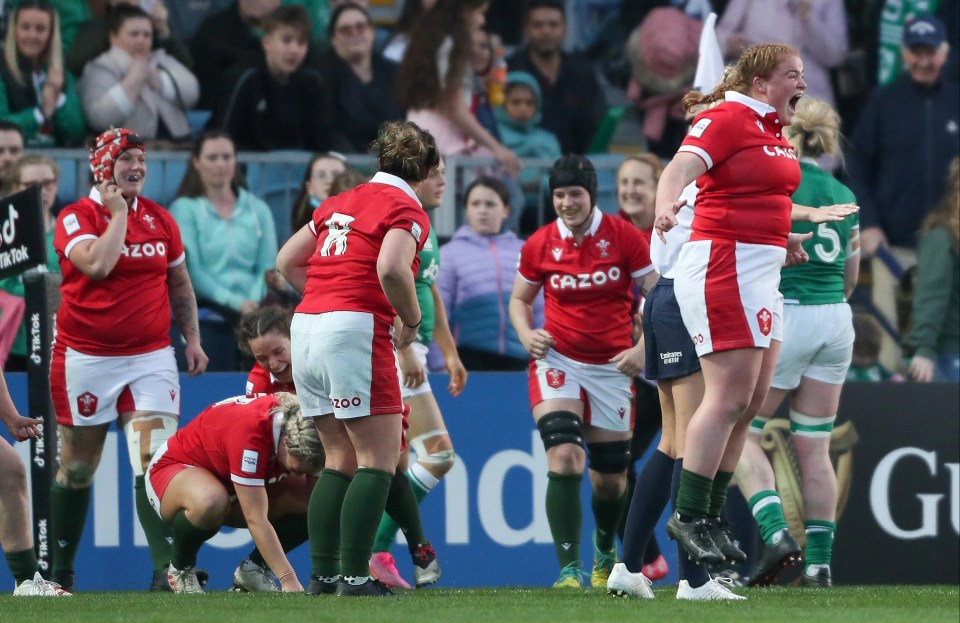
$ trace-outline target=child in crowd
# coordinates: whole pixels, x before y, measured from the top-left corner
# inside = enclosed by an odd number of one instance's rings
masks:
[[[903,376],[886,368],[880,363],[879,358],[882,335],[882,330],[876,319],[868,313],[854,313],[853,320],[855,336],[853,351],[852,362],[846,377],[846,381],[874,382],[889,381],[900,382],[904,380]]]
[[[530,360],[508,318],[507,307],[522,241],[516,234],[503,226],[510,211],[509,192],[504,183],[496,177],[482,176],[472,182],[466,190],[465,210],[467,223],[460,227],[449,242],[440,248],[440,268],[436,283],[447,312],[461,361],[468,370],[525,370]],[[543,325],[543,303],[541,295],[534,303],[534,324],[539,327]],[[441,361],[431,357],[431,367]]]
[[[551,132],[541,127],[541,92],[536,78],[527,72],[515,71],[508,74],[507,78],[504,105],[494,108],[502,143],[522,158],[540,158],[552,161],[561,156],[561,148],[557,137]],[[530,167],[520,173],[519,181],[524,193],[525,209],[539,210],[542,195],[547,187],[546,173],[542,168]]]

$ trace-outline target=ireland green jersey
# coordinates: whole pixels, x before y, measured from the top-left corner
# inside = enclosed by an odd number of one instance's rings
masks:
[[[422,315],[422,323],[418,329],[417,341],[427,346],[431,342],[435,323],[435,316],[434,301],[431,288],[435,281],[440,267],[439,261],[440,257],[438,240],[432,227],[427,240],[419,255],[420,265],[415,280],[416,292]]]
[[[782,269],[780,290],[787,304],[818,305],[844,302],[844,278],[845,262],[850,252],[849,244],[852,232],[859,229],[858,215],[851,215],[842,221],[816,224],[805,222],[793,222],[792,231],[798,233],[813,232],[813,237],[802,244],[809,256],[809,263]],[[823,207],[837,204],[857,202],[853,193],[830,174],[811,162],[801,161],[802,176],[800,185],[793,196],[794,203],[812,207]]]

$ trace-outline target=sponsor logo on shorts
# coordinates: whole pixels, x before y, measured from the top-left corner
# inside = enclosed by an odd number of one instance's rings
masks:
[[[618,410],[618,414],[621,420],[623,420],[626,414],[626,408],[621,406]]]
[[[169,396],[170,394],[171,401],[175,401],[177,392],[173,389],[169,389]]]
[[[549,368],[545,373],[546,381],[549,387],[556,390],[562,387],[565,383],[565,372],[561,370],[553,368]]]
[[[256,473],[259,456],[259,452],[254,450],[245,449],[243,452],[241,462],[241,470],[245,473]]]
[[[683,355],[681,351],[675,351],[671,352],[667,352],[659,354],[662,364],[675,364],[679,362]]]
[[[760,331],[765,337],[770,334],[772,326],[772,315],[766,308],[762,308],[757,314],[757,318]]]
[[[94,394],[90,392],[85,392],[77,397],[77,409],[79,414],[85,417],[89,417],[96,413],[98,404],[98,397]]]

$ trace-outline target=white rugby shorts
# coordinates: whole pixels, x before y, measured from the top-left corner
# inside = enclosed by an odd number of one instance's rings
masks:
[[[784,306],[784,322],[783,341],[773,378],[772,387],[785,390],[798,388],[802,377],[836,385],[843,384],[852,359],[854,336],[851,307],[846,303],[821,305],[806,305],[788,304]]]
[[[686,242],[677,261],[674,288],[683,319],[700,357],[714,352],[746,348],[768,348],[771,339],[782,340],[782,315],[783,299],[779,291],[780,273],[786,254],[785,248],[769,245],[751,244],[722,240],[700,240]]]
[[[295,314],[291,326],[291,363],[302,414],[306,417],[316,417],[333,413],[339,419],[347,419],[371,415],[399,413],[403,411],[395,352],[392,340],[393,327],[386,323],[378,322],[371,313],[350,311],[337,311],[318,314]]]
[[[583,424],[618,432],[632,431],[635,418],[632,379],[620,372],[615,364],[591,364],[578,362],[562,355],[551,349],[543,360],[531,360],[528,379],[531,408],[547,400],[560,398],[580,400],[584,402]]]
[[[52,353],[50,376],[52,398],[58,423],[69,426],[92,426],[113,422],[120,414],[135,411],[148,411],[180,415],[180,396],[179,377],[173,348],[168,346],[145,354],[118,356],[98,356],[84,354],[55,342]]]

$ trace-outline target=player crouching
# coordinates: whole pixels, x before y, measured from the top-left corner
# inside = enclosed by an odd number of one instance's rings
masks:
[[[245,560],[235,573],[234,584],[241,590],[276,591],[273,576],[277,578],[283,592],[301,592],[303,588],[285,554],[307,540],[306,512],[315,474],[323,467],[324,452],[315,428],[310,420],[303,420],[296,396],[286,393],[273,395],[243,396],[226,399],[209,407],[167,441],[156,453],[147,471],[146,488],[151,505],[173,529],[173,554],[168,575],[171,590],[178,593],[204,593],[196,577],[197,554],[202,544],[217,534],[221,526],[248,528],[262,560]]]

